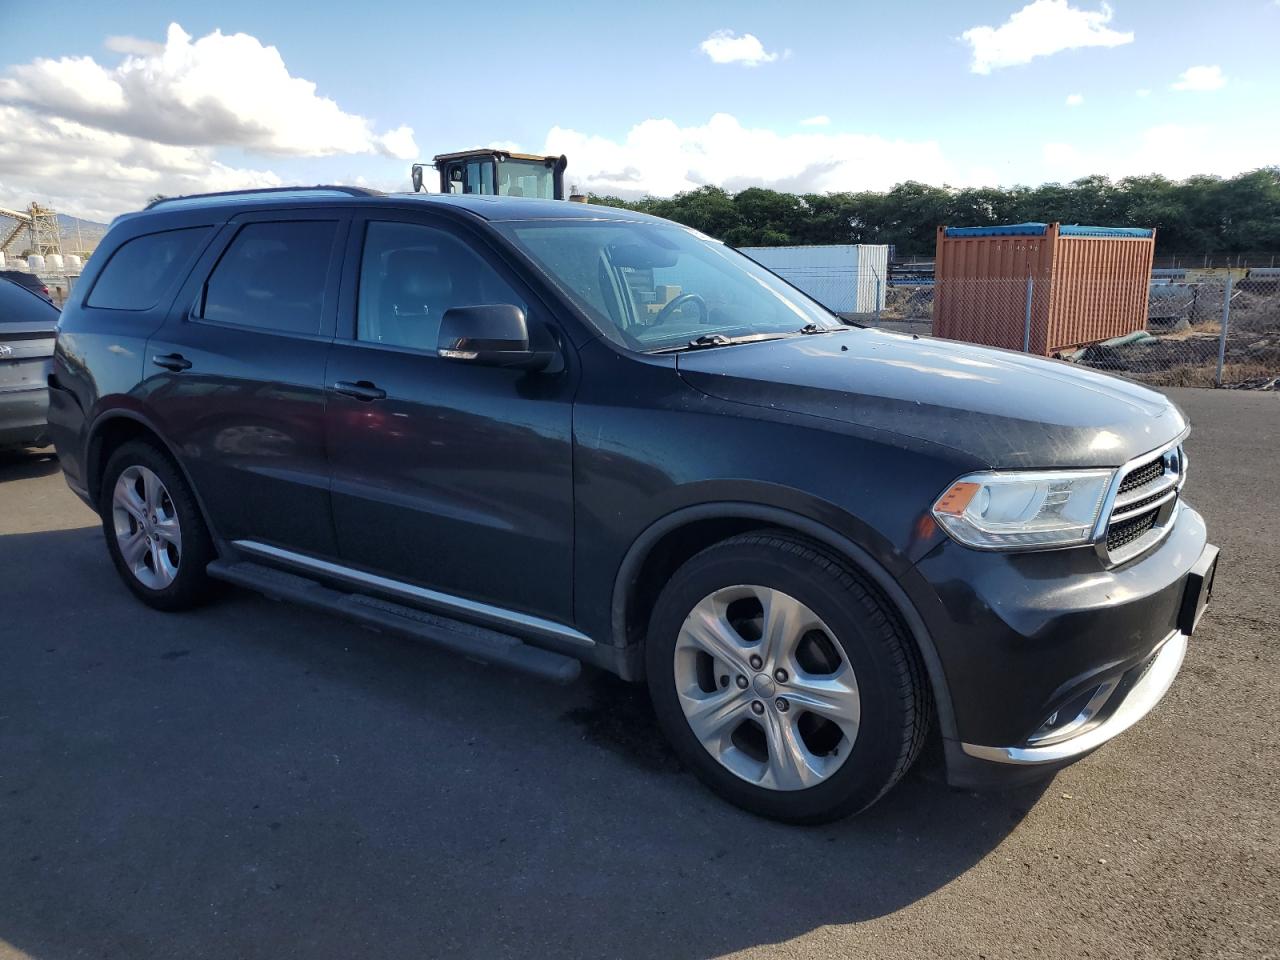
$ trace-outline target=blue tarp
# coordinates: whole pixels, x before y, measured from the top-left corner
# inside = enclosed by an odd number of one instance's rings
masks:
[[[1080,225],[1061,225],[1059,229],[1059,236],[1084,236],[1149,238],[1153,236],[1153,230],[1147,228],[1125,227],[1111,227]]]
[[[967,227],[945,227],[945,237],[1029,236],[1043,236],[1047,232],[1048,224],[1041,222],[1029,222],[1019,224]],[[1059,235],[1066,236],[1125,237],[1149,238],[1154,235],[1152,229],[1128,227],[1110,227],[1083,225],[1064,225],[1059,226]]]

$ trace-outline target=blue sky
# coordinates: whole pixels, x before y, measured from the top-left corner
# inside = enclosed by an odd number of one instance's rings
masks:
[[[410,4],[383,2],[287,5],[239,0],[58,4],[56,18],[11,0],[0,0],[0,205],[37,198],[92,217],[118,213],[151,193],[276,182],[358,181],[397,190],[406,182],[407,158],[492,142],[569,154],[569,182],[612,193],[668,193],[709,181],[736,188],[755,183],[800,190],[884,188],[905,177],[957,184],[1036,183],[1098,173],[1230,174],[1279,159],[1280,1],[1248,0],[1206,3],[1064,0],[946,3],[561,3]],[[127,81],[114,73],[130,56],[137,62]],[[271,74],[268,48],[274,48],[283,64]],[[261,60],[262,75],[237,65]],[[257,88],[233,92],[250,75]]]

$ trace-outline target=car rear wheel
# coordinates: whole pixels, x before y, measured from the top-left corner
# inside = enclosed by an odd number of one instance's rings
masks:
[[[99,509],[109,550],[117,571],[133,593],[150,606],[166,611],[191,608],[206,598],[211,586],[204,569],[215,556],[211,539],[189,487],[169,457],[150,443],[134,440],[121,446],[110,458],[103,476]]]
[[[646,650],[647,676],[658,719],[683,760],[717,793],[734,804],[764,816],[797,823],[826,822],[867,808],[896,783],[918,755],[929,720],[929,695],[913,645],[892,608],[852,570],[810,543],[779,532],[741,535],[704,550],[681,567],[662,592],[652,615]]]

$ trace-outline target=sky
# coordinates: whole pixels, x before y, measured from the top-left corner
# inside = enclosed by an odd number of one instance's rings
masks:
[[[579,189],[624,196],[669,195],[710,183],[734,190],[754,185],[804,192],[889,188],[906,179],[956,186],[1061,183],[1092,174],[1231,175],[1280,160],[1280,0],[1113,0],[975,0],[939,2],[656,0],[628,4],[491,0],[483,4],[313,0],[305,5],[244,0],[87,3],[67,0],[39,9],[28,0],[0,0],[0,207],[42,202],[63,212],[105,222],[156,195],[304,183],[359,183],[386,190],[407,190],[409,162],[483,144],[569,156],[566,182]]]

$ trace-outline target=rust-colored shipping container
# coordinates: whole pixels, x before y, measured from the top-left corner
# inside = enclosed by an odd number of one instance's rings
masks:
[[[1020,350],[1045,355],[1142,330],[1146,325],[1148,289],[1154,252],[1155,229],[1028,223],[989,227],[938,227],[936,254],[933,331],[936,336]]]

